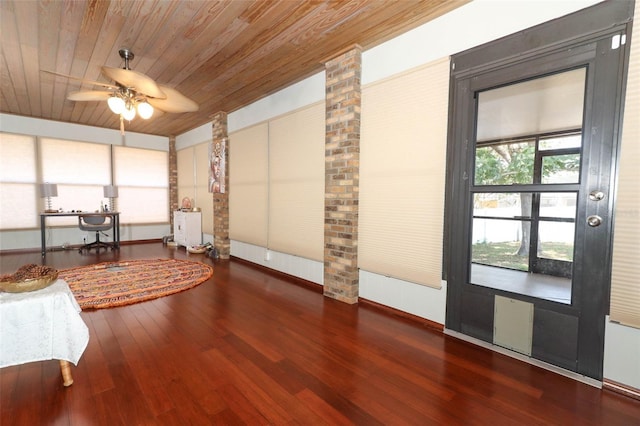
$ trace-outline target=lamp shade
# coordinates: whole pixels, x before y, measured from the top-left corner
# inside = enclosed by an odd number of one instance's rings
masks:
[[[118,196],[118,187],[113,185],[107,185],[103,187],[104,198],[117,198]]]
[[[146,102],[139,103],[137,106],[138,115],[142,118],[145,119],[149,119],[153,114],[154,110],[152,106],[147,102],[145,101]]]
[[[124,100],[116,96],[111,96],[108,100],[108,105],[112,112],[116,114],[121,114],[125,108],[125,104]]]
[[[52,197],[56,197],[58,196],[57,189],[57,184],[47,183],[40,184],[40,186],[41,198]]]
[[[127,105],[123,111],[122,110],[122,115],[126,120],[130,121],[134,119],[136,115],[136,110],[134,106],[132,105]]]

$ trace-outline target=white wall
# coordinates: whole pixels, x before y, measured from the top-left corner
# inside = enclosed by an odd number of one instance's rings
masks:
[[[113,130],[47,120],[29,118],[20,116],[5,114],[0,114],[0,131],[4,132],[79,141],[169,151],[169,140],[165,137],[129,132],[122,136],[118,130]],[[41,246],[40,228],[16,231],[0,231],[0,250],[23,249],[37,248]],[[94,236],[80,230],[76,227],[65,227],[61,228],[48,228],[46,232],[47,247],[59,247],[65,244],[74,245],[82,244],[86,237],[88,242],[93,240]],[[170,229],[169,225],[121,225],[121,241],[152,239],[161,238],[169,233]],[[50,221],[51,226],[56,224]]]

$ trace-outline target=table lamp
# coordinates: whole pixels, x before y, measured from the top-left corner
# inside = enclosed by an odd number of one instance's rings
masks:
[[[115,211],[115,202],[114,198],[118,198],[118,187],[113,185],[107,185],[103,187],[104,197],[109,199],[109,209],[110,213]]]
[[[58,211],[53,209],[52,208],[51,197],[58,197],[57,188],[57,184],[48,183],[44,183],[40,185],[41,198],[47,198],[45,213],[53,213]]]

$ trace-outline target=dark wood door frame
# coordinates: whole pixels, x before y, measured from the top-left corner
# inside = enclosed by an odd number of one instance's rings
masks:
[[[468,285],[470,255],[467,240],[471,227],[468,214],[470,210],[469,181],[473,175],[473,163],[475,116],[473,95],[476,91],[542,75],[577,66],[595,67],[598,73],[590,72],[587,78],[587,92],[592,93],[585,105],[584,139],[584,156],[605,154],[596,172],[583,166],[581,181],[587,191],[598,189],[610,194],[606,201],[583,208],[576,217],[577,223],[585,223],[587,215],[597,214],[604,218],[603,225],[593,230],[596,236],[608,248],[597,250],[583,239],[576,238],[576,250],[580,250],[589,266],[588,277],[580,265],[575,265],[573,275],[582,285],[573,285],[572,306],[560,307],[550,302],[536,301],[536,309],[547,310],[553,315],[580,315],[579,324],[573,326],[577,335],[577,360],[573,371],[600,381],[602,377],[605,317],[608,312],[611,269],[611,246],[614,199],[615,165],[617,160],[628,55],[628,49],[624,46],[613,52],[611,41],[612,36],[623,34],[630,40],[634,1],[612,1],[603,3],[453,56],[450,89],[449,133],[447,159],[447,188],[445,198],[444,278],[448,281],[446,323],[447,329],[487,341],[487,324],[481,324],[477,329],[462,322],[462,314],[480,317],[491,314],[493,291]],[[468,314],[470,309],[478,309],[477,313]]]

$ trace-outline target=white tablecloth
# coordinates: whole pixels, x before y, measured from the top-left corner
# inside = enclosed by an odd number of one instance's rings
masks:
[[[32,292],[20,293],[0,293],[0,367],[23,364],[29,362],[55,359],[68,361],[76,365],[87,346],[89,338],[89,330],[79,314],[81,310],[66,282],[60,279],[45,289]]]

